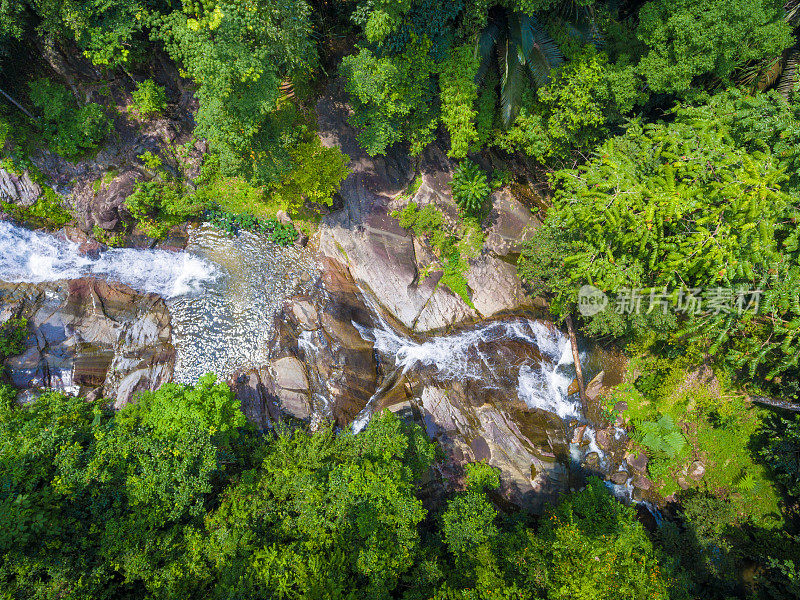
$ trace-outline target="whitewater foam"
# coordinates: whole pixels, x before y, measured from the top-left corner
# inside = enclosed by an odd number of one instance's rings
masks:
[[[165,298],[171,298],[200,291],[204,282],[211,280],[216,276],[216,269],[212,264],[188,253],[145,249],[112,249],[102,252],[96,258],[80,254],[77,243],[47,233],[27,230],[7,222],[0,222],[0,280],[15,283],[40,283],[81,278],[87,276],[99,277],[125,284],[138,291],[157,294]]]

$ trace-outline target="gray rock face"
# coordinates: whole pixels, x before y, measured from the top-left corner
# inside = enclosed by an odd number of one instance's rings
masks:
[[[32,206],[38,199],[41,196],[42,190],[40,186],[31,180],[28,172],[26,170],[21,176],[0,167],[0,200],[18,205],[26,208]]]
[[[477,398],[470,398],[464,386],[454,385],[448,388],[427,385],[412,403],[416,404],[423,423],[430,437],[437,440],[452,459],[460,463],[484,460],[501,471],[501,491],[508,500],[536,512],[540,511],[546,503],[554,501],[566,488],[568,481],[568,467],[555,457],[565,451],[564,427],[557,416],[541,411],[530,411],[522,407],[501,407],[487,402],[474,407]]]
[[[124,203],[127,197],[133,192],[135,184],[142,176],[136,171],[127,171],[117,176],[106,185],[102,185],[96,194],[91,186],[86,185],[75,192],[75,206],[78,223],[89,233],[96,226],[107,231],[111,231],[115,229],[123,217]]]
[[[25,389],[47,387],[70,393],[95,393],[114,400],[118,408],[129,402],[135,393],[142,390],[153,390],[171,379],[174,356],[169,315],[163,301],[156,296],[139,294],[124,286],[91,279],[80,279],[61,284],[0,284],[0,303],[13,312],[28,319],[31,333],[26,342],[26,350],[20,355],[7,359],[5,365],[15,386]]]
[[[492,196],[493,209],[496,216],[494,222],[486,233],[486,245],[494,253],[499,256],[505,256],[511,253],[520,253],[523,243],[528,240],[540,225],[539,221],[534,217],[530,210],[515,198],[508,189],[502,189],[495,192]]]
[[[369,157],[358,145],[355,130],[346,122],[350,111],[337,97],[335,92],[320,99],[317,106],[319,133],[323,145],[340,147],[350,158],[351,173],[343,183],[340,194],[344,201],[344,209],[326,218],[319,242],[321,254],[345,264],[355,282],[374,297],[383,309],[407,328],[420,332],[437,330],[531,304],[521,288],[513,266],[487,254],[472,260],[467,277],[468,285],[472,289],[474,309],[440,282],[443,273],[435,268],[424,280],[420,274],[435,260],[431,253],[390,215],[391,210],[402,207],[397,199],[412,179],[411,164],[407,157],[389,150],[386,157]],[[451,225],[456,222],[457,210],[450,192],[453,166],[442,150],[434,144],[425,149],[421,161],[422,183],[413,200],[421,206],[433,203],[440,208]],[[501,229],[505,236],[529,226],[530,210],[525,221],[525,209],[509,197],[499,203],[503,213],[517,211],[515,224],[522,223],[517,229],[504,225]]]

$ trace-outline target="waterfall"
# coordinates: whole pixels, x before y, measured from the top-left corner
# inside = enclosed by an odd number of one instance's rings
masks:
[[[436,379],[444,381],[472,381],[490,387],[511,378],[515,381],[518,398],[530,408],[540,409],[558,414],[562,419],[580,418],[580,401],[569,398],[568,389],[575,376],[570,340],[555,327],[544,322],[530,319],[517,319],[493,321],[450,335],[441,335],[419,342],[393,329],[379,317],[379,327],[371,328],[352,322],[363,338],[373,342],[377,352],[392,359],[396,368],[405,373],[415,369],[430,369]],[[505,365],[499,349],[510,343],[517,343],[529,349],[537,358],[529,358],[519,365]],[[358,432],[369,420],[376,397],[374,396],[353,422],[353,429]]]
[[[47,233],[27,230],[7,222],[0,222],[0,280],[15,283],[40,283],[81,278],[87,276],[98,277],[125,284],[140,292],[157,294],[168,299],[199,291],[203,283],[213,279],[216,275],[214,266],[200,258],[184,252],[171,252],[163,250],[133,249],[108,249],[95,258],[81,254],[77,243]]]

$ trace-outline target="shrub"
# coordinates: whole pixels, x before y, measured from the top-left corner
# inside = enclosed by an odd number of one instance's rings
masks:
[[[476,216],[480,215],[490,194],[491,190],[486,174],[474,163],[470,161],[465,161],[455,169],[451,185],[454,198],[461,209],[467,216]]]
[[[60,198],[54,190],[45,184],[41,184],[43,193],[31,207],[25,207],[7,202],[0,202],[0,207],[19,221],[34,227],[43,227],[49,229],[59,229],[72,219],[70,212],[63,206]]]
[[[40,79],[30,83],[30,99],[42,115],[41,124],[44,138],[52,150],[66,158],[75,158],[87,150],[95,148],[102,139],[111,129],[110,121],[99,104],[91,103],[76,109],[74,99],[63,85],[46,79]]]
[[[24,342],[27,335],[27,329],[28,323],[25,318],[11,318],[0,327],[0,362],[11,356],[17,355],[24,351],[25,347]]]
[[[189,218],[199,215],[202,209],[194,196],[181,194],[174,184],[153,180],[137,183],[132,194],[126,199],[125,204],[128,211],[138,222],[143,232],[147,235],[154,238],[161,238],[173,227]]]
[[[335,147],[331,148],[323,146],[318,136],[313,134],[311,141],[299,143],[290,153],[292,161],[292,168],[285,177],[282,184],[276,186],[275,193],[284,199],[289,210],[295,212],[308,202],[320,205],[332,206],[334,194],[339,191],[342,181],[351,173],[348,167],[349,157]]]
[[[136,112],[140,117],[144,117],[163,114],[166,108],[167,98],[164,87],[157,85],[152,79],[148,79],[143,82],[137,84],[137,88],[132,94],[133,103],[128,109]]]

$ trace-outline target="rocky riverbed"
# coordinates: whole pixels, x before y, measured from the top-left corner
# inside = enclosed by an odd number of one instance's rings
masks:
[[[135,400],[135,393],[172,380],[190,383],[209,370],[231,383],[248,418],[264,429],[287,417],[315,428],[327,421],[358,431],[376,411],[387,409],[420,423],[448,457],[441,466],[457,483],[462,463],[482,459],[502,470],[502,491],[509,501],[536,510],[590,472],[601,473],[620,497],[647,498],[646,460],[625,453],[626,438],[618,423],[601,426],[597,400],[625,369],[617,357],[587,347],[582,354],[591,407],[579,405],[572,354],[566,336],[547,320],[543,303],[524,294],[511,259],[540,221],[508,188],[495,191],[483,252],[471,260],[466,274],[472,305],[442,285],[429,248],[389,215],[412,200],[420,206],[434,204],[453,219],[457,209],[448,189],[453,166],[439,145],[430,145],[415,166],[400,148],[374,159],[361,150],[334,87],[316,106],[322,143],[339,146],[350,158],[351,174],[341,186],[342,208],[327,215],[308,248],[282,249],[256,234],[227,237],[206,225],[179,232],[162,249],[130,239],[139,249],[106,250],[76,229],[54,235],[30,232],[0,222],[5,257],[0,259],[0,319],[24,315],[31,325],[25,352],[6,361],[7,374],[27,399],[46,387],[112,400],[118,407]],[[116,178],[104,183],[91,198],[85,193],[86,181],[74,189],[86,231],[91,225],[111,226],[124,191]],[[37,191],[31,181],[6,178],[3,192],[14,202],[28,202]],[[403,194],[417,172],[422,182],[412,198]]]

